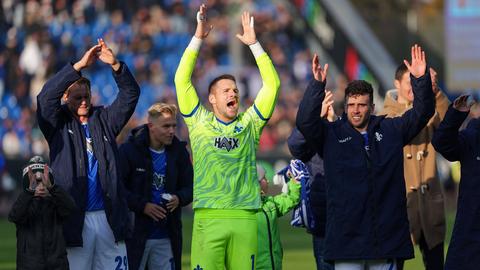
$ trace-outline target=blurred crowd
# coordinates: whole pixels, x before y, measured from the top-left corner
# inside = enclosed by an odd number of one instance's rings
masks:
[[[66,63],[78,60],[88,48],[96,43],[96,39],[101,37],[113,48],[119,59],[127,63],[141,87],[142,93],[135,113],[119,141],[123,141],[129,129],[143,121],[148,107],[155,101],[176,103],[173,77],[182,53],[193,35],[195,23],[195,11],[201,1],[187,1],[173,0],[157,1],[59,0],[21,1],[7,0],[2,2],[0,45],[0,149],[6,158],[26,158],[33,154],[47,156],[48,147],[36,123],[36,97],[45,81]],[[300,31],[295,31],[294,18],[286,6],[274,1],[237,1],[217,0],[208,3],[212,15],[209,19],[214,28],[202,50],[193,80],[202,99],[207,97],[206,89],[211,78],[223,73],[232,73],[237,76],[244,105],[250,105],[261,86],[261,79],[254,61],[247,48],[240,47],[236,60],[234,51],[241,43],[234,38],[240,24],[239,15],[240,10],[253,10],[258,38],[273,60],[281,78],[282,88],[277,107],[262,136],[260,144],[260,153],[288,154],[285,142],[294,124],[297,106],[310,75],[310,53],[306,46],[305,38]],[[108,66],[96,65],[83,74],[92,81],[93,104],[110,104],[115,97],[117,90]],[[188,136],[185,125],[179,125],[178,135],[185,140]],[[243,62],[239,69],[238,58]]]
[[[0,213],[7,209],[16,185],[15,172],[6,170],[9,160],[18,160],[18,165],[32,155],[48,156],[48,146],[36,122],[36,97],[46,80],[68,62],[76,61],[101,37],[112,47],[118,58],[128,65],[141,87],[141,96],[134,115],[118,139],[119,143],[124,141],[130,129],[144,122],[147,108],[156,101],[176,103],[176,99],[173,78],[181,56],[194,33],[196,10],[203,1],[197,0],[133,0],[2,0],[0,7]],[[235,34],[240,32],[240,12],[244,10],[253,11],[257,36],[262,45],[272,58],[281,80],[281,90],[275,111],[260,137],[259,159],[276,159],[291,156],[285,143],[294,125],[298,104],[311,75],[311,53],[297,13],[291,6],[285,6],[283,1],[254,0],[209,0],[209,21],[214,28],[203,46],[194,74],[193,80],[203,104],[207,105],[207,87],[212,78],[224,73],[230,73],[236,76],[244,108],[251,105],[262,83],[254,60],[249,49],[236,39]],[[93,105],[109,105],[116,96],[117,90],[109,66],[98,64],[82,72],[92,83]],[[342,101],[347,79],[341,75],[329,81],[328,88],[334,91],[335,111],[339,116],[343,111]],[[450,163],[439,164],[442,179],[459,178],[450,175]],[[178,137],[188,140],[187,129],[179,116]],[[472,114],[473,118],[480,115],[480,106],[476,106]],[[480,100],[478,91],[475,96]]]

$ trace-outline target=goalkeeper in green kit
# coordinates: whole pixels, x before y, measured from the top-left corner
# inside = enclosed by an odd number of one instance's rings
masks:
[[[260,190],[256,170],[256,152],[261,132],[272,113],[277,99],[280,84],[278,76],[270,59],[256,39],[253,19],[248,12],[244,12],[241,19],[244,34],[237,34],[239,40],[250,47],[259,69],[263,84],[252,106],[242,113],[238,113],[239,105],[239,91],[234,77],[228,74],[222,75],[212,80],[208,90],[208,99],[214,112],[207,111],[201,104],[191,79],[202,41],[207,37],[212,27],[207,25],[206,18],[207,5],[201,5],[197,17],[197,26],[195,34],[182,57],[175,76],[175,82],[179,108],[188,127],[192,151],[194,170],[194,197],[193,201],[194,217],[191,257],[191,269],[205,270],[226,269],[254,269],[257,250],[257,230],[256,213],[260,206]]]

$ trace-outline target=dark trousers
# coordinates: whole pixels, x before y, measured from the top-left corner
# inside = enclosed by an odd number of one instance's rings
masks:
[[[323,237],[319,237],[312,235],[313,245],[313,249],[317,267],[317,270],[333,270],[334,266],[324,261],[324,252],[325,248],[324,239]]]
[[[444,270],[444,244],[443,242],[439,244],[431,249],[429,249],[424,237],[423,233],[418,244],[422,254],[423,261],[425,266],[425,270]],[[399,260],[398,266],[398,270],[403,270],[403,260],[401,263]]]

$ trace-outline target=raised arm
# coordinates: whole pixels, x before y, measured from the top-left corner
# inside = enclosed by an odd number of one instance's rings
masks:
[[[421,47],[415,44],[411,49],[411,65],[406,59],[404,62],[410,72],[412,88],[414,95],[413,107],[400,117],[393,118],[394,126],[403,134],[403,143],[404,145],[408,143],[423,129],[435,112],[435,105],[434,94],[432,90],[432,84],[430,74],[427,70],[427,64],[425,54]]]
[[[299,130],[304,136],[307,142],[317,147],[316,151],[318,152],[323,143],[324,125],[323,121],[320,117],[320,113],[322,109],[322,105],[325,95],[326,78],[328,69],[328,63],[322,68],[319,62],[318,56],[315,54],[312,61],[312,70],[314,78],[308,85],[303,98],[299,106],[296,119],[296,125]]]
[[[104,63],[110,65],[112,69],[112,73],[118,87],[119,91],[117,96],[111,105],[107,107],[107,115],[109,126],[112,130],[113,134],[118,135],[130,118],[134,112],[140,95],[140,88],[134,77],[125,63],[118,61],[116,57],[112,51],[102,39],[98,39],[98,45],[100,45],[100,50],[98,54],[98,59]]]
[[[446,112],[449,106],[450,102],[446,96],[439,87],[438,84],[438,79],[437,72],[432,68],[429,69],[432,83],[432,89],[434,93],[435,97],[435,111],[438,113],[439,119],[441,122],[443,120]],[[435,123],[435,127],[437,127],[439,123]]]
[[[202,4],[197,14],[197,25],[195,34],[185,51],[181,59],[178,67],[176,71],[174,80],[175,84],[180,113],[185,116],[192,114],[199,104],[199,99],[196,90],[191,81],[191,77],[193,72],[202,42],[208,35],[213,26],[207,26],[207,20],[206,16],[207,12],[207,8],[205,4]]]
[[[253,54],[260,72],[263,84],[255,100],[254,105],[256,110],[260,115],[261,118],[266,120],[270,118],[273,112],[279,92],[280,84],[280,80],[271,60],[259,43],[256,37],[254,26],[254,19],[249,12],[244,12],[241,19],[243,31],[242,35],[238,34],[236,35],[243,43],[249,47]]]
[[[468,131],[463,132],[459,132],[460,127],[468,115],[472,104],[468,102],[468,95],[464,95],[457,98],[447,111],[443,120],[435,132],[432,139],[432,144],[437,152],[441,153],[448,161],[455,161],[460,160],[463,152],[467,151],[468,147],[466,136],[468,136]]]
[[[59,123],[61,112],[61,98],[68,87],[81,78],[81,70],[95,62],[97,55],[101,48],[102,47],[98,44],[89,49],[83,56],[81,59],[74,64],[67,64],[46,82],[41,91],[37,97],[37,116],[40,127],[46,139],[48,140],[55,130]]]
[[[288,147],[292,155],[295,159],[299,159],[303,162],[308,162],[317,152],[311,144],[308,144],[302,133],[295,127],[287,140]],[[335,122],[338,118],[334,112],[333,103],[334,101],[332,92],[326,89],[325,93],[325,97],[322,102],[322,106],[320,116],[320,118],[324,119],[330,122]],[[321,155],[323,151],[317,151]]]
[[[334,102],[333,95],[332,91],[326,89],[325,93],[325,97],[323,101],[322,102],[322,107],[320,115],[321,118],[324,119],[328,120],[329,122],[333,122],[337,120],[338,118],[336,114],[335,113],[333,106]]]

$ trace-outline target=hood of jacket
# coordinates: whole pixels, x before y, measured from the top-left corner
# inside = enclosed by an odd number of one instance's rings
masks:
[[[402,115],[404,112],[412,107],[412,104],[403,104],[398,102],[398,90],[396,89],[392,89],[387,91],[386,96],[385,94],[384,106],[383,110],[378,114],[381,115],[386,115],[390,117],[394,117]]]
[[[132,129],[128,138],[127,141],[133,143],[137,145],[146,146],[148,147],[150,138],[149,137],[149,131],[147,123],[139,126]]]

